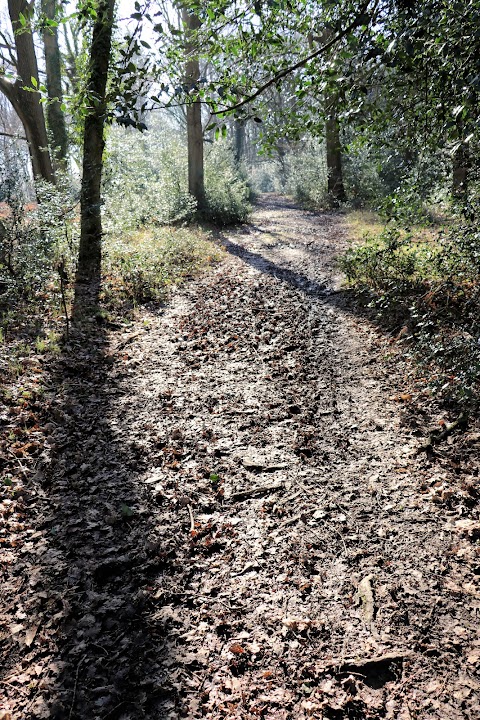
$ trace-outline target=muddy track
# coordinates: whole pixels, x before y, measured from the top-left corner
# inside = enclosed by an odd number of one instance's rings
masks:
[[[279,197],[263,198],[250,225],[221,237],[228,257],[216,268],[176,293],[169,307],[148,313],[128,334],[110,333],[62,365],[52,387],[50,445],[31,504],[38,526],[8,577],[12,622],[23,627],[3,640],[10,653],[4,676],[5,717],[118,720],[193,718],[332,718],[453,719],[479,717],[480,661],[477,491],[478,469],[470,460],[456,466],[416,452],[423,437],[406,422],[402,398],[405,382],[401,365],[383,360],[389,346],[382,337],[345,302],[333,260],[346,243],[341,216],[307,214]]]

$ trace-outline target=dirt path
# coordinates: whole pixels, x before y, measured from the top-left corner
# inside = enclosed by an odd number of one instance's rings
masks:
[[[307,214],[277,198],[263,200],[250,227],[226,235],[227,261],[179,292],[163,313],[149,313],[130,333],[109,335],[61,366],[62,383],[51,403],[50,449],[27,503],[38,519],[18,559],[5,566],[5,587],[11,599],[4,647],[11,649],[3,676],[4,718],[76,720],[164,720],[178,718],[390,718],[394,720],[480,717],[478,611],[480,606],[477,491],[478,467],[414,453],[423,439],[406,421],[406,411],[398,399],[404,389],[401,371],[382,361],[388,347],[375,330],[344,306],[333,261],[344,242],[341,217]]]

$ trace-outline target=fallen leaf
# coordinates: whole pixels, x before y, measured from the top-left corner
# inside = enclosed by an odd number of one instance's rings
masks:
[[[27,629],[25,637],[25,643],[27,647],[30,647],[35,637],[39,627],[39,625],[34,625]]]
[[[239,655],[244,653],[245,651],[243,647],[238,643],[234,643],[229,649],[232,653]]]
[[[10,631],[12,635],[15,635],[24,630],[24,626],[21,624],[15,624],[10,626]]]
[[[471,664],[478,664],[478,663],[480,659],[480,649],[473,649],[467,656],[467,662]]]

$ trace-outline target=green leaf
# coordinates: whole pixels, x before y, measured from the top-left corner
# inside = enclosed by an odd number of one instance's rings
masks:
[[[212,483],[217,483],[219,480],[219,475],[214,473],[211,473],[210,475],[210,479]]]
[[[33,87],[37,88],[38,86],[38,81],[33,75],[31,78],[31,83]]]
[[[134,514],[134,510],[127,505],[122,503],[121,508],[121,513],[123,518],[128,518],[133,516]]]

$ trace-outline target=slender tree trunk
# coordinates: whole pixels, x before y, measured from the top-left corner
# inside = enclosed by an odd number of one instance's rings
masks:
[[[340,129],[337,112],[337,103],[335,97],[330,96],[327,100],[328,112],[326,123],[326,156],[328,179],[328,193],[331,202],[334,207],[338,207],[341,203],[346,201],[346,195],[343,180],[342,157],[342,152],[340,136]]]
[[[98,0],[97,9],[97,17],[93,29],[89,65],[88,99],[89,107],[84,126],[83,167],[81,193],[81,229],[74,314],[78,317],[82,310],[81,306],[85,298],[84,286],[89,286],[94,294],[98,291],[101,272],[101,252],[102,232],[101,209],[101,182],[103,166],[103,153],[105,144],[104,129],[106,114],[106,87],[110,60],[115,0]]]
[[[280,185],[283,194],[285,191],[287,179],[286,150],[284,146],[280,143],[277,146],[277,152],[278,162],[280,169]]]
[[[21,121],[25,131],[29,149],[34,177],[54,182],[54,173],[48,148],[48,142],[44,116],[39,93],[23,90],[24,86],[32,87],[32,78],[38,83],[38,68],[32,33],[28,31],[17,32],[21,27],[19,20],[20,12],[28,19],[32,12],[33,6],[25,0],[8,0],[9,15],[14,33],[17,61],[18,79],[13,83],[0,76],[0,89],[10,102]]]
[[[453,157],[452,180],[452,194],[454,199],[460,201],[464,201],[467,199],[468,187],[468,172],[470,164],[470,151],[468,143],[462,143]]]
[[[53,147],[53,156],[59,169],[65,170],[67,165],[68,139],[64,113],[61,107],[63,100],[61,61],[57,27],[47,27],[43,33],[43,38],[45,58],[46,80],[48,97],[50,101],[47,107],[47,119]],[[42,11],[48,19],[54,20],[56,13],[56,0],[42,0]]]
[[[200,216],[206,207],[204,177],[204,143],[201,113],[201,102],[195,101],[186,106],[187,128],[188,162],[188,186],[189,192],[195,199],[197,203],[197,210]],[[182,18],[185,28],[185,51],[186,55],[185,72],[185,81],[188,88],[196,88],[200,77],[200,67],[195,45],[191,35],[201,26],[201,21],[195,14],[191,14],[187,9],[182,8]]]
[[[234,119],[235,150],[235,159],[238,165],[242,161],[245,153],[246,132],[245,131],[245,121],[243,120]]]

